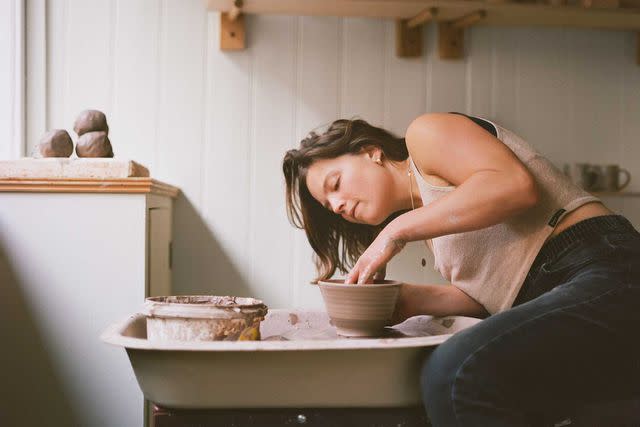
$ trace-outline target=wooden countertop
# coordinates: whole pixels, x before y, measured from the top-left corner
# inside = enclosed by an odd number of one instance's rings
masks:
[[[90,178],[4,178],[0,179],[0,192],[41,192],[64,193],[148,193],[167,196],[174,198],[177,196],[180,190],[176,187],[172,186],[149,177],[131,177],[129,178],[106,178],[102,179]]]

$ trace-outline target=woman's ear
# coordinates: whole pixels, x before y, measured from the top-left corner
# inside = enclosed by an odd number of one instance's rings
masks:
[[[381,148],[376,146],[367,146],[362,149],[364,154],[371,160],[380,165],[382,164],[383,156],[383,152]]]

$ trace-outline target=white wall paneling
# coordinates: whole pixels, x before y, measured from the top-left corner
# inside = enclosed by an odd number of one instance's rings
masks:
[[[341,80],[343,57],[341,49],[343,38],[343,20],[338,18],[301,17],[297,19],[298,37],[296,47],[297,56],[296,67],[295,130],[295,138],[287,143],[287,148],[293,148],[313,129],[320,132],[332,121],[339,117],[342,88]],[[293,299],[291,305],[299,307],[321,308],[322,304],[318,288],[309,284],[310,280],[315,277],[316,273],[311,261],[313,252],[307,241],[304,231],[295,229],[294,233],[291,262],[293,271],[291,286]],[[279,202],[280,212],[284,212],[283,204]]]
[[[46,0],[28,0],[26,4],[26,65],[26,69],[28,85],[26,85],[26,116],[28,120],[25,131],[25,155],[32,155],[33,149],[48,127],[46,122],[47,118],[47,55],[47,5]]]
[[[76,113],[87,107],[103,109],[109,117],[115,156],[132,158],[149,166],[154,176],[182,188],[183,193],[175,205],[173,282],[177,293],[245,294],[263,298],[272,307],[296,306],[321,307],[318,289],[306,284],[314,274],[309,247],[303,232],[292,228],[286,220],[281,160],[285,150],[296,147],[308,131],[338,118],[360,117],[401,135],[414,117],[427,111],[458,111],[488,117],[517,132],[558,164],[581,161],[616,162],[633,171],[632,190],[640,190],[640,128],[636,119],[640,111],[640,79],[634,59],[635,38],[632,33],[574,29],[474,27],[465,33],[465,59],[456,61],[438,59],[436,25],[429,24],[423,33],[425,53],[421,58],[399,59],[394,54],[394,22],[377,19],[324,17],[248,16],[247,50],[227,52],[219,51],[218,13],[207,13],[202,0],[89,0],[42,0],[28,3],[46,14],[38,28],[37,13],[28,13],[30,31],[40,29],[30,40],[42,42],[42,34],[46,34],[46,54],[28,55],[30,91],[45,91],[40,105],[29,105],[28,144],[32,148],[45,127],[71,129]],[[437,282],[442,280],[432,269],[433,260],[420,242],[411,245],[389,266],[390,276],[412,281]],[[636,211],[637,199],[630,198],[618,203],[623,211]]]
[[[0,157],[9,159],[18,158],[24,155],[25,146],[24,142],[25,70],[25,0],[6,0],[0,3]]]

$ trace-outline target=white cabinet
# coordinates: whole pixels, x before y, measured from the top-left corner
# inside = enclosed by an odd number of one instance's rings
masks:
[[[171,294],[171,235],[172,205],[177,189],[148,178],[130,178],[114,180],[0,181],[0,242],[15,273],[18,289],[44,343],[44,348],[79,423],[84,426],[142,426],[144,422],[144,402],[125,352],[100,342],[99,335],[107,325],[140,309],[146,296]]]

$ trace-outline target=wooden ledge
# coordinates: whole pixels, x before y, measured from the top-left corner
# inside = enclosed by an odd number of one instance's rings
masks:
[[[98,179],[72,178],[62,178],[58,179],[50,178],[6,178],[0,179],[0,192],[40,192],[63,193],[148,193],[176,198],[180,190],[176,187],[167,184],[148,177],[141,177],[139,178],[120,178]]]

